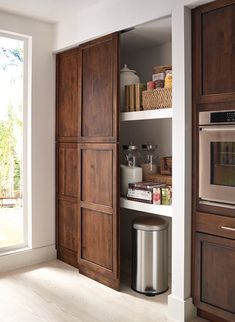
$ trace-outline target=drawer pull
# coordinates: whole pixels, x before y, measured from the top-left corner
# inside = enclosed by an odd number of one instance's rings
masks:
[[[234,231],[235,233],[235,228],[226,226],[221,226],[221,228],[225,230]]]

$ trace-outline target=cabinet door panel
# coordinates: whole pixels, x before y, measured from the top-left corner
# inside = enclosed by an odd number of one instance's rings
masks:
[[[91,144],[79,144],[79,148],[81,161],[80,163],[81,181],[81,200],[79,208],[79,222],[78,233],[79,237],[78,258],[78,263],[79,269],[82,273],[116,289],[119,289],[119,254],[118,231],[119,227],[118,216],[118,204],[119,178],[117,174],[118,166],[118,145],[105,143],[101,144],[89,143]]]
[[[112,173],[113,165],[113,151],[105,148],[101,150],[97,149],[83,149],[81,154],[82,172],[82,201],[89,202],[97,204],[104,205],[112,207],[113,202],[112,199],[113,194],[112,189],[113,178],[109,175]]]
[[[77,205],[76,201],[72,201],[60,200],[58,202],[58,237],[57,235],[58,241],[57,240],[58,246],[77,252]]]
[[[80,90],[81,93],[80,110],[81,117],[80,140],[88,142],[116,142],[118,134],[118,120],[119,92],[119,71],[118,38],[118,34],[113,34],[85,44],[79,48],[82,64],[82,66],[79,78]]]
[[[235,5],[233,0],[225,0],[223,1],[214,1],[208,4],[199,7],[193,10],[193,23],[192,27],[193,45],[193,95],[195,104],[205,104],[205,110],[208,104],[217,103],[232,102],[233,107],[235,100]],[[202,105],[199,109],[203,110]]]
[[[62,196],[78,197],[78,153],[77,144],[62,143],[58,145],[57,155],[58,159],[58,186],[58,194]]]
[[[235,241],[229,239],[198,233],[196,233],[196,249],[195,290],[195,303],[198,308],[205,311],[227,320],[230,321],[234,321],[235,317],[235,276],[234,272],[235,262]]]
[[[235,4],[230,4],[232,5],[207,12],[202,15],[202,93],[203,95],[235,92]]]
[[[107,269],[112,270],[112,215],[99,212],[87,209],[82,209],[81,215],[82,227],[82,243],[81,258],[94,263]]]
[[[79,101],[78,84],[78,75],[79,67],[78,50],[76,49],[57,55],[57,138],[65,138],[63,139],[73,138],[75,139],[78,135],[78,126],[79,112],[78,105]]]

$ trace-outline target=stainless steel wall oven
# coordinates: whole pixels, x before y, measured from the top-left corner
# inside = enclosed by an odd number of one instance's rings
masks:
[[[209,112],[200,112],[199,115],[199,195],[200,203],[208,204],[212,204],[225,207],[235,208],[235,110],[233,111]]]

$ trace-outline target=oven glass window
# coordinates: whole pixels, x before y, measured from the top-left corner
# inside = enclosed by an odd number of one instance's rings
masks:
[[[217,185],[230,186],[235,187],[235,142],[211,142],[211,184]]]

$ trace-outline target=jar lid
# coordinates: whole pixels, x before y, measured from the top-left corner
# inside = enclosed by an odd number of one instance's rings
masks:
[[[136,71],[134,70],[129,69],[127,66],[127,64],[123,65],[125,66],[119,71],[122,72],[129,72],[136,73]]]
[[[147,144],[143,144],[142,147],[143,150],[154,150],[158,148],[158,145]]]
[[[122,148],[123,146],[123,150],[138,150],[138,146],[137,145],[133,145],[131,141],[129,144],[130,145],[123,145]]]
[[[136,218],[133,222],[133,228],[137,230],[148,231],[161,231],[167,229],[169,225],[167,221],[161,218],[153,216],[143,216]]]

